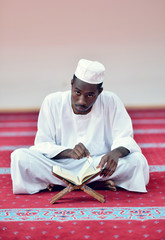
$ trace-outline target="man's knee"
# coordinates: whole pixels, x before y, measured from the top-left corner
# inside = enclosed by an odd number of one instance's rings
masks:
[[[11,167],[12,165],[13,164],[17,164],[22,163],[22,164],[28,161],[28,149],[24,148],[19,148],[21,149],[17,149],[11,153]]]
[[[136,152],[132,153],[128,155],[130,159],[130,162],[134,165],[138,167],[144,168],[145,167],[148,165],[147,162],[147,161],[144,155],[140,152]]]

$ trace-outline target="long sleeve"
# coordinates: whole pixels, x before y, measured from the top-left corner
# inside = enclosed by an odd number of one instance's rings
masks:
[[[113,99],[110,104],[112,105],[113,113],[109,113],[113,115],[112,123],[111,121],[112,131],[112,144],[111,148],[112,150],[118,147],[122,146],[126,148],[131,152],[140,152],[141,150],[140,148],[133,138],[133,131],[132,122],[123,104],[119,98],[114,94]]]
[[[37,134],[36,134],[34,146],[31,147],[31,148],[36,150],[48,157],[51,158],[55,156],[61,152],[66,149],[66,146],[57,145],[56,140],[56,121],[54,116],[54,112],[56,112],[57,115],[58,113],[58,109],[59,108],[55,109],[57,104],[52,104],[52,101],[50,95],[46,97],[42,104],[39,115],[38,122],[38,126]]]

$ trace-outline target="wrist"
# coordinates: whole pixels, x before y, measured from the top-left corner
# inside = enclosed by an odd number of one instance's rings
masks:
[[[116,152],[115,153],[119,156],[117,157],[121,158],[127,156],[130,152],[127,148],[123,147],[119,147],[118,148],[111,150]]]
[[[72,158],[71,153],[72,153],[72,149],[67,149],[63,151],[54,157],[56,158],[54,159],[61,159],[68,158]]]

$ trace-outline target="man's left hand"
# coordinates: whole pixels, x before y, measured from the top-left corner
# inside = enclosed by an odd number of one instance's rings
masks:
[[[100,176],[104,176],[105,177],[110,176],[114,173],[116,169],[118,164],[118,160],[119,160],[121,154],[120,153],[118,150],[112,150],[112,151],[108,153],[102,157],[100,162],[98,166],[98,167],[102,169],[104,166],[104,170],[101,172]]]
[[[123,157],[127,156],[130,152],[129,150],[124,147],[119,147],[115,149],[106,154],[102,157],[100,162],[98,166],[97,167],[102,169],[104,167],[103,171],[101,172],[100,176],[107,177],[107,176],[110,177],[115,171],[117,167],[119,158],[122,157]]]

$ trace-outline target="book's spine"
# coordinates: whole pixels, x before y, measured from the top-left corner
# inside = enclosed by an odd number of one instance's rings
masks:
[[[77,176],[77,179],[76,184],[78,185],[82,184],[81,183],[79,176]]]

